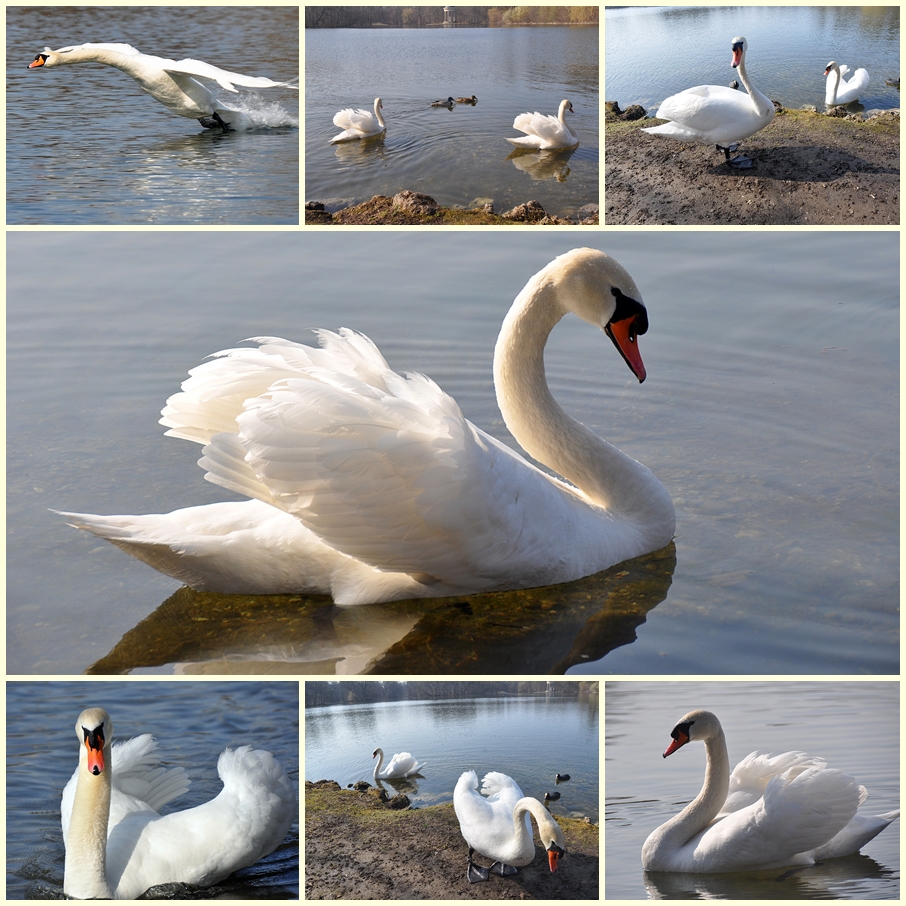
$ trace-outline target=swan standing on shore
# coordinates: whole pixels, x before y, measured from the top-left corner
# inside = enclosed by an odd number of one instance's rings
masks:
[[[374,113],[364,109],[355,110],[351,108],[347,108],[336,113],[333,119],[334,125],[344,130],[343,132],[331,139],[329,143],[335,143],[370,138],[383,134],[386,130],[386,124],[381,114],[382,104],[381,98],[377,97],[374,101]]]
[[[855,814],[869,793],[849,775],[826,767],[826,761],[796,750],[775,756],[754,752],[741,761],[731,775],[725,735],[715,714],[698,709],[683,716],[671,732],[673,741],[663,754],[664,758],[691,741],[704,741],[707,761],[704,786],[698,796],[675,816],[651,833],[642,848],[642,865],[646,870],[702,873],[739,871],[812,864],[816,861],[855,853],[899,816],[899,810],[873,817],[862,817]]]
[[[541,840],[547,852],[550,871],[555,872],[558,867],[559,858],[564,855],[565,845],[560,827],[538,799],[525,796],[512,778],[499,772],[490,772],[484,776],[479,794],[477,773],[473,770],[462,773],[454,790],[454,811],[459,821],[461,832],[469,847],[467,877],[470,882],[488,881],[490,871],[502,876],[515,874],[518,868],[527,865],[534,859],[535,849],[529,815],[535,818]],[[473,855],[475,851],[494,860],[489,869],[474,864]]]
[[[175,61],[142,53],[130,45],[114,43],[87,43],[53,50],[48,47],[36,56],[28,69],[49,68],[69,64],[93,62],[109,65],[129,75],[149,94],[174,114],[198,120],[206,128],[218,127],[224,131],[249,124],[247,115],[218,99],[202,82],[215,83],[227,91],[237,93],[236,85],[253,88],[267,88],[284,87],[298,89],[298,81],[279,82],[263,77],[252,77],[224,70],[205,62],[189,59]]]
[[[401,779],[416,774],[426,766],[427,762],[420,763],[408,752],[396,753],[384,769],[384,751],[379,747],[374,750],[372,758],[380,756],[372,775],[375,780]]]
[[[731,159],[730,154],[738,148],[738,142],[764,128],[773,120],[775,113],[773,102],[753,86],[748,77],[745,65],[747,43],[745,37],[735,37],[732,42],[732,68],[738,69],[739,76],[748,94],[726,86],[704,85],[687,89],[664,100],[657,112],[657,117],[671,122],[642,130],[655,135],[661,135],[687,142],[714,143],[718,150],[724,151],[726,161],[733,167],[746,168],[753,166],[751,159],[742,155]]]
[[[108,516],[63,513],[73,525],[98,535],[155,568],[198,589],[247,594],[330,593],[337,604],[347,605],[541,586],[575,580],[668,545],[674,535],[675,513],[669,494],[651,471],[566,414],[553,398],[545,378],[544,347],[553,328],[569,312],[605,332],[640,382],[647,377],[637,342],[649,325],[639,290],[626,270],[600,250],[576,249],[559,256],[528,281],[505,318],[494,353],[494,379],[503,419],[525,451],[564,477],[553,477],[466,420],[455,401],[423,374],[396,375],[367,337],[349,330],[317,332],[321,349],[274,338],[256,338],[257,347],[225,350],[199,366],[162,411],[168,434],[205,445],[201,464],[208,480],[253,499],[188,508],[164,515]]]
[[[567,99],[560,102],[558,117],[537,113],[524,113],[517,116],[512,127],[527,134],[523,137],[505,139],[519,148],[542,150],[569,149],[577,148],[580,142],[579,136],[566,121],[565,112],[574,112],[571,102]]]
[[[869,75],[866,69],[860,68],[855,71],[850,79],[842,82],[842,90],[840,90],[841,78],[849,74],[849,68],[846,64],[839,65],[831,60],[823,73],[826,78],[826,94],[825,101],[828,106],[846,105],[858,99],[859,95],[869,86]]]
[[[283,841],[298,813],[295,792],[285,771],[270,753],[244,746],[235,750],[225,749],[218,761],[218,772],[225,785],[217,797],[197,807],[161,816],[157,811],[190,787],[183,768],[160,769],[155,738],[146,734],[112,746],[112,724],[108,713],[99,707],[82,711],[74,728],[80,743],[79,765],[63,792],[61,808],[65,852],[64,893],[75,899],[135,899],[155,884],[180,883],[208,887],[272,853]]]

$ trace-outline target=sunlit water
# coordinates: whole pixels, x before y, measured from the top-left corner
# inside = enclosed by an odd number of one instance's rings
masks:
[[[606,899],[897,899],[899,895],[899,855],[900,821],[895,821],[856,855],[832,860],[785,876],[781,870],[721,875],[646,873],[641,868],[640,850],[648,834],[678,812],[695,797],[703,784],[705,761],[704,747],[695,741],[663,760],[673,727],[684,714],[699,707],[715,712],[726,733],[731,768],[753,750],[773,753],[802,750],[855,777],[870,793],[859,814],[876,815],[900,808],[899,682],[749,683],[671,682],[607,683],[605,695]]]
[[[217,92],[237,103],[260,128],[226,133],[204,128],[195,120],[173,114],[143,91],[131,77],[107,65],[85,64],[33,70],[26,69],[38,51],[92,41],[131,43],[144,53],[173,59],[196,58],[228,70],[282,81],[298,77],[298,8],[143,7],[10,7],[7,11],[7,90],[6,101],[7,223],[16,224],[297,224],[299,219],[299,91],[285,88]],[[207,267],[211,279],[225,279],[222,261]]]
[[[68,527],[51,509],[107,513],[163,512],[232,497],[203,479],[197,446],[165,436],[157,420],[164,401],[203,357],[251,336],[273,335],[305,340],[307,327],[356,327],[371,336],[397,371],[419,370],[435,378],[474,423],[510,444],[493,396],[491,365],[495,336],[511,301],[534,272],[579,241],[565,235],[387,234],[13,234],[8,239],[7,382],[8,672],[165,671],[468,673],[899,673],[899,526],[899,271],[898,234],[882,232],[612,233],[581,238],[609,252],[633,274],[649,309],[650,329],[639,341],[649,378],[640,386],[603,335],[574,318],[564,319],[553,334],[546,358],[552,390],[571,414],[655,471],[674,499],[677,515],[676,547],[653,561],[634,561],[605,576],[538,592],[340,609],[321,597],[259,602],[184,594],[171,598],[180,585],[102,541]],[[229,282],[212,281],[198,261],[229,261]]]
[[[498,214],[531,199],[539,201],[548,213],[570,216],[582,205],[598,202],[599,31],[597,27],[533,27],[529,28],[385,29],[307,29],[305,33],[306,200],[322,201],[331,211],[381,195],[392,196],[405,189],[425,193],[444,205],[474,206],[492,201]],[[582,140],[575,152],[518,153],[505,139],[523,135],[511,127],[517,114],[536,111],[556,116],[562,99],[569,98],[575,111],[566,118]],[[336,112],[347,107],[373,109],[374,98],[381,97],[387,132],[383,138],[334,144],[328,142],[341,131],[332,122]],[[476,105],[431,108],[436,99],[477,96]]]
[[[381,746],[387,764],[394,753],[407,751],[425,765],[418,776],[401,781],[382,782],[389,793],[404,792],[416,807],[452,802],[454,786],[464,771],[475,770],[479,780],[489,771],[498,771],[513,777],[525,795],[543,799],[544,793],[560,791],[560,799],[547,804],[553,814],[598,819],[599,785],[598,696],[579,701],[567,695],[465,699],[306,708],[305,717],[305,780],[334,779],[343,787],[362,779],[374,784],[372,751]],[[570,774],[570,781],[559,785],[554,781],[556,773]]]
[[[824,70],[830,60],[869,71],[870,83],[860,101],[865,110],[899,108],[899,89],[884,84],[886,79],[899,79],[900,39],[898,6],[700,6],[660,8],[620,8],[605,11],[605,92],[607,100],[617,101],[623,107],[636,102],[653,115],[661,101],[678,91],[701,84],[727,85],[739,76],[731,68],[730,43],[735,36],[744,36],[748,43],[746,67],[754,87],[789,109],[811,104],[823,111],[825,95]]]
[[[77,717],[87,707],[104,707],[111,715],[116,739],[128,739],[148,732],[156,736],[164,767],[183,766],[191,782],[190,790],[161,810],[166,814],[192,807],[215,797],[223,786],[217,775],[217,758],[224,748],[250,744],[270,751],[280,762],[299,791],[299,686],[296,682],[242,683],[127,683],[115,682],[8,682],[6,700],[6,755],[7,899],[62,898],[64,851],[60,821],[60,796],[78,763],[78,743],[74,730]],[[294,823],[285,841],[271,855],[198,896],[230,899],[297,898],[299,865],[298,824]]]

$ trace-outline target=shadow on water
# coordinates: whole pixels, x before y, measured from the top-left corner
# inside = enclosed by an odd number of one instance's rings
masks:
[[[323,596],[246,596],[213,594],[181,588],[131,631],[106,655],[87,669],[88,674],[126,674],[135,670],[168,666],[187,674],[462,674],[565,673],[572,667],[598,661],[615,648],[632,643],[650,611],[666,598],[677,562],[674,543],[660,551],[625,562],[593,576],[561,585],[518,591],[342,608]]]

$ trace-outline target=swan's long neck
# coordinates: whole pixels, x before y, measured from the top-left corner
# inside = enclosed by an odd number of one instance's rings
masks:
[[[834,105],[838,94],[841,77],[841,73],[838,66],[834,66],[828,78],[828,84],[833,78],[833,84],[826,93],[826,103],[829,105]]]
[[[110,751],[108,746],[105,750],[105,766],[99,775],[93,775],[88,769],[84,756],[80,761],[79,770],[71,817],[66,839],[64,878],[64,891],[68,896],[80,899],[109,899],[114,897],[106,876],[106,851],[111,792],[111,772]]]
[[[380,111],[381,111],[381,105],[380,100],[376,100],[374,108],[375,115],[378,123],[381,127],[385,127],[385,122]]]
[[[664,489],[647,468],[620,451],[564,412],[551,394],[546,379],[543,352],[550,333],[566,311],[557,295],[566,290],[543,271],[532,278],[517,298],[504,321],[495,349],[494,376],[498,404],[508,429],[528,454],[551,468],[579,488],[591,502],[644,524],[653,524],[673,508]]]
[[[720,811],[726,801],[729,788],[730,769],[725,737],[722,729],[718,728],[717,732],[704,740],[707,761],[704,783],[702,789],[696,798],[679,813],[655,831],[658,836],[657,846],[672,851],[684,845],[710,823]]]
[[[740,79],[742,83],[758,109],[760,113],[765,113],[769,107],[773,109],[773,104],[770,99],[753,86],[748,78],[745,63],[745,53],[743,53],[740,59],[737,69]]]
[[[378,752],[378,761],[376,765],[372,776],[376,779],[378,779],[381,770],[384,762],[384,755],[383,751],[379,749]]]

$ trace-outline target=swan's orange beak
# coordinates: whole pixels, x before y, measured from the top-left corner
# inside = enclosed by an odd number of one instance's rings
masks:
[[[637,313],[619,321],[609,321],[604,330],[611,339],[625,361],[641,383],[645,380],[647,373],[639,352],[637,342]]]
[[[828,66],[825,70],[823,75],[826,76],[832,71],[830,66]]]
[[[105,766],[104,759],[104,746],[105,742],[103,728],[100,727],[92,731],[83,728],[85,736],[84,743],[87,753],[88,771],[95,776],[103,772]]]
[[[47,59],[44,54],[37,54],[33,62],[29,64],[27,68],[31,69],[40,67],[44,65]]]
[[[557,871],[559,858],[563,854],[563,850],[554,842],[548,852],[549,866],[552,873]]]
[[[731,68],[737,68],[741,60],[742,56],[742,44],[734,44],[732,47],[732,59]]]
[[[678,729],[675,731],[676,735],[671,743],[663,754],[664,759],[665,758],[690,741],[690,737],[682,731]]]

